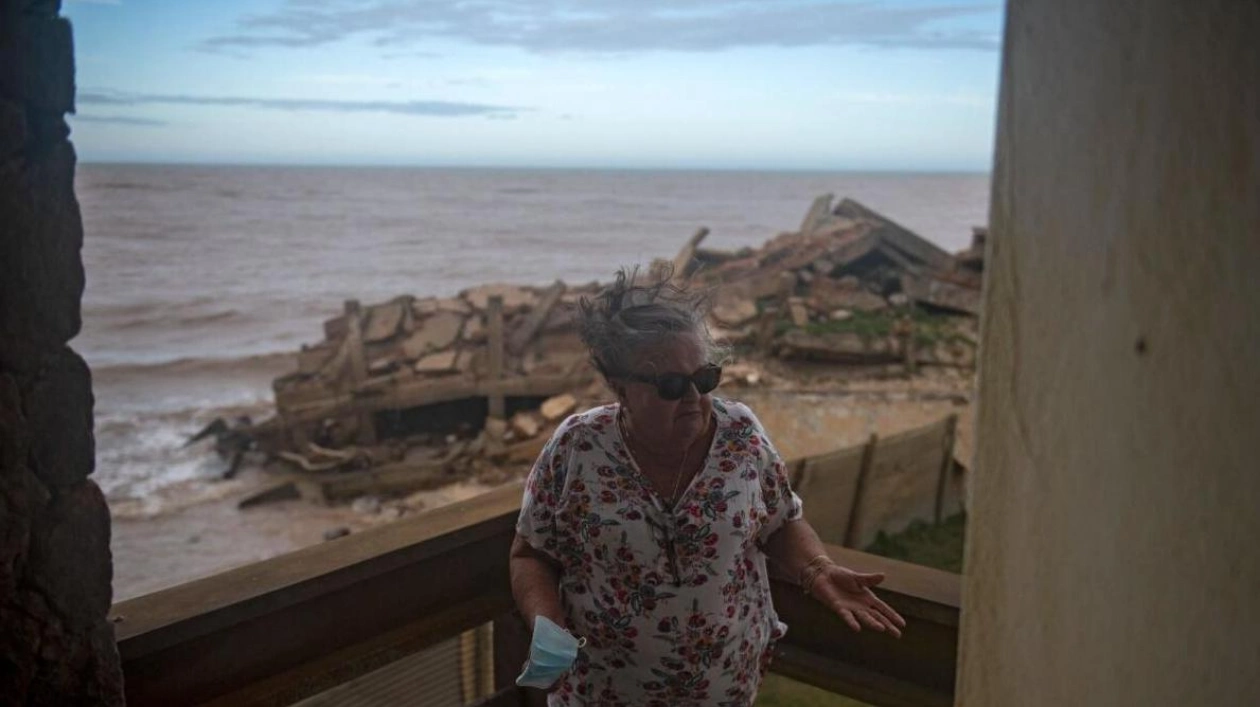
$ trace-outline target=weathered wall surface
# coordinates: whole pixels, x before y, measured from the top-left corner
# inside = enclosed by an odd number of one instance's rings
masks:
[[[80,251],[83,233],[73,187],[75,156],[63,115],[74,107],[72,32],[56,1],[0,0],[0,704],[49,705],[121,704],[121,674],[111,626],[105,621],[110,602],[109,516],[102,494],[89,477],[94,461],[91,379],[86,364],[66,343],[78,332],[83,278]]]
[[[1260,41],[1260,4],[1250,0],[1110,0],[1103,2],[1012,0],[1007,17],[977,425],[977,453],[968,536],[958,704],[970,707],[1021,705],[1260,705],[1260,318]]]

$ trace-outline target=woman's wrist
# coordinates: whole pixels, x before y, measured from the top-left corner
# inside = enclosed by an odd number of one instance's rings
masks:
[[[812,589],[819,577],[827,572],[835,564],[827,554],[818,554],[811,558],[801,569],[798,575],[798,584],[806,595],[812,595]]]

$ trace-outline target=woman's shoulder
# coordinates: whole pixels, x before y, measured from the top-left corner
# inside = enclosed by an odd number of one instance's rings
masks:
[[[718,421],[721,426],[750,426],[756,429],[761,429],[761,424],[751,408],[746,404],[735,400],[716,397],[712,397],[713,407],[717,415]]]
[[[559,425],[556,430],[556,436],[567,435],[588,438],[594,435],[606,434],[616,423],[617,405],[614,403],[594,407],[584,411],[572,414]]]

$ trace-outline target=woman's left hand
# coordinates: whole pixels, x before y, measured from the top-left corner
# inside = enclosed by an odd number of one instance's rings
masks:
[[[872,588],[884,581],[884,575],[879,573],[870,574],[860,573],[832,564],[824,569],[810,587],[810,594],[841,617],[855,631],[861,631],[863,626],[881,632],[887,632],[898,639],[906,622],[899,614],[873,593]]]

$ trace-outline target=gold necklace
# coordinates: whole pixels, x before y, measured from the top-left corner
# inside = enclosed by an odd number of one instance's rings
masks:
[[[679,487],[689,454],[691,446],[695,445],[695,440],[685,448],[679,467],[676,473],[674,486],[667,500],[667,504],[671,509],[677,504]],[[639,469],[640,473],[644,473],[641,466],[638,462],[631,447],[631,438],[624,417],[624,410],[620,410],[617,419],[621,434],[625,441],[628,455]]]

